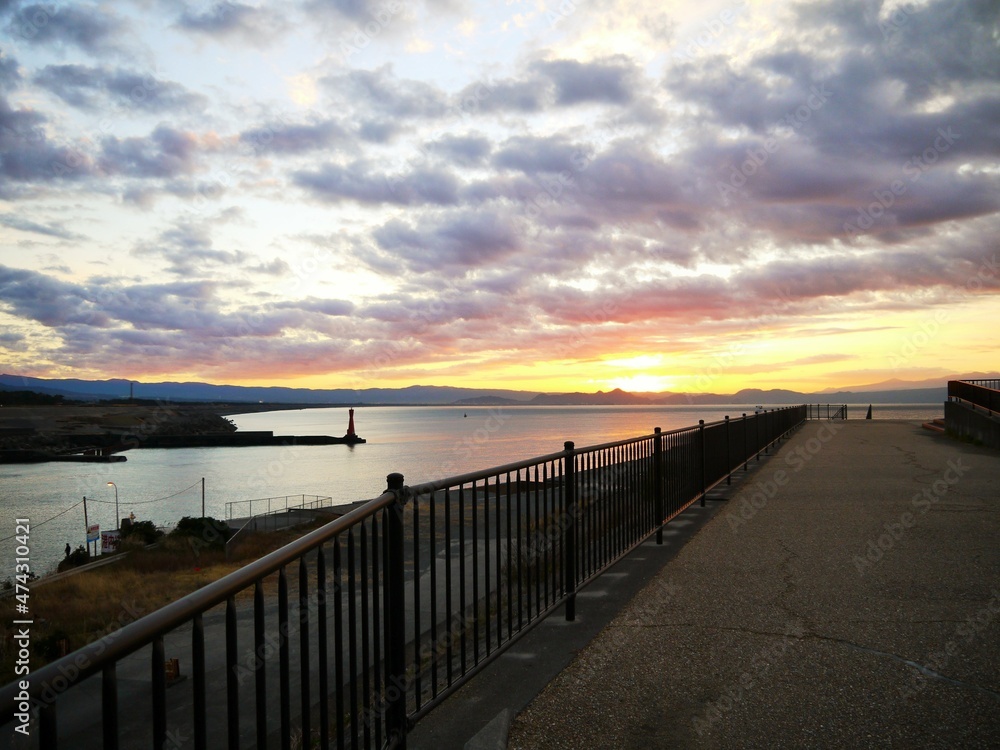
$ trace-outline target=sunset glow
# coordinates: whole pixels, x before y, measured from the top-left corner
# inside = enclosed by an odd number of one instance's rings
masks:
[[[121,3],[32,5],[14,0],[0,12],[0,370],[35,377],[120,378],[328,388],[399,387],[422,384],[552,391],[731,392],[748,387],[813,390],[995,370],[1000,309],[998,132],[1000,4],[986,0],[901,3],[832,0],[683,3],[482,3],[469,0]]]

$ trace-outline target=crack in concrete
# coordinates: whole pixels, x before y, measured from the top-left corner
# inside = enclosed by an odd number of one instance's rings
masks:
[[[815,633],[807,633],[804,637],[836,643],[861,652],[875,655],[896,661],[914,669],[927,677],[956,686],[984,693],[1000,701],[1000,693],[988,688],[944,675],[924,665],[902,656],[865,646],[843,639],[831,636],[826,636]]]

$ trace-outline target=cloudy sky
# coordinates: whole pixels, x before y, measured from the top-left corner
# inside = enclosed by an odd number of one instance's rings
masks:
[[[995,369],[1000,314],[1000,3],[990,0],[897,3],[869,0],[652,2],[604,0],[473,2],[469,0],[252,0],[222,3],[157,0],[39,4],[0,0],[0,366],[9,373],[46,377],[170,379],[318,387],[403,386],[418,383],[552,390],[731,391],[745,386],[813,389]]]

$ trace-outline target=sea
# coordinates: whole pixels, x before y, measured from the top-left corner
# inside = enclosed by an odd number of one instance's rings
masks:
[[[752,413],[756,405],[737,404],[718,406],[508,406],[356,407],[356,432],[368,442],[360,445],[161,449],[137,449],[126,452],[126,463],[53,463],[0,465],[0,582],[13,577],[20,541],[16,535],[18,519],[28,519],[31,568],[38,576],[54,571],[68,543],[73,549],[85,542],[84,496],[88,522],[107,530],[115,527],[116,508],[113,481],[118,490],[118,515],[170,528],[182,517],[206,514],[218,518],[247,516],[250,500],[305,495],[329,497],[338,505],[376,497],[384,491],[388,473],[403,473],[407,485],[435,480],[561,451],[568,440],[579,448],[652,433],[657,426],[665,431]],[[271,430],[277,435],[344,435],[348,425],[348,409],[337,407],[231,415],[239,430]],[[943,417],[943,404],[873,405],[873,418],[923,421]],[[848,419],[864,419],[868,404],[848,405]]]

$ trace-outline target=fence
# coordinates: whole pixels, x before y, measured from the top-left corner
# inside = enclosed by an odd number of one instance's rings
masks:
[[[332,506],[332,498],[328,496],[310,495],[300,494],[226,502],[226,521],[236,518],[252,518],[258,516],[275,514],[297,509],[313,509]],[[295,504],[289,503],[296,500]],[[254,511],[256,504],[256,514]]]
[[[828,419],[847,419],[847,405],[824,404],[806,404],[807,413],[805,418],[809,420]]]
[[[664,524],[755,459],[806,419],[806,406],[797,406],[580,449],[568,441],[558,453],[407,488],[401,475],[389,474],[387,492],[291,544],[35,672],[24,691],[14,682],[0,690],[0,722],[22,721],[31,705],[33,738],[44,748],[95,746],[117,749],[124,734],[130,744],[164,748],[179,735],[196,748],[292,746],[405,748],[408,729],[542,619],[564,604],[566,620],[576,619],[576,590],[653,534],[661,544]],[[167,689],[166,653],[190,648],[191,678]]]
[[[1000,411],[1000,380],[969,380],[965,381],[948,381],[948,398],[963,401],[975,407],[979,407],[986,410],[991,415]]]

